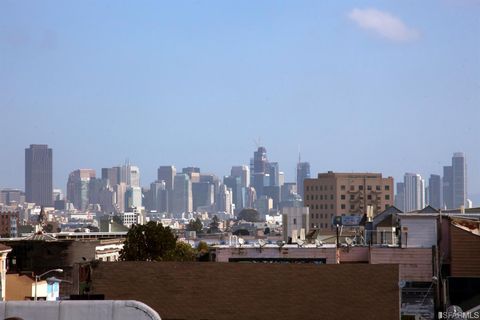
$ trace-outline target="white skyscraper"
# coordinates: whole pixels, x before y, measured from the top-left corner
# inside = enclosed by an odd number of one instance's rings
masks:
[[[405,212],[409,212],[422,209],[425,207],[425,182],[422,178],[420,174],[410,173],[406,173],[404,176],[404,200],[405,204],[404,209]]]

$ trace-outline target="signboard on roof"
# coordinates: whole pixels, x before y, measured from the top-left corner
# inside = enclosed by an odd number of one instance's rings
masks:
[[[333,219],[333,225],[346,226],[359,226],[360,222],[361,222],[362,216],[360,215],[355,215],[351,216],[335,216]]]

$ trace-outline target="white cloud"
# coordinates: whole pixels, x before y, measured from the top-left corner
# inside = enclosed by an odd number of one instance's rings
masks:
[[[356,23],[360,27],[374,32],[379,35],[389,40],[399,42],[405,42],[417,39],[420,35],[418,31],[405,25],[400,19],[390,14],[390,13],[371,8],[372,9],[358,9],[356,8],[349,12],[348,17]]]

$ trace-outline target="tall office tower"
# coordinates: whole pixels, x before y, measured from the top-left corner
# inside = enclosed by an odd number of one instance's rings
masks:
[[[258,197],[263,194],[263,188],[266,184],[265,183],[265,177],[267,173],[267,166],[268,162],[266,153],[266,149],[263,147],[259,147],[257,151],[254,152],[253,163],[253,186],[255,189]]]
[[[134,187],[140,187],[140,172],[139,167],[128,164],[126,167],[126,181],[127,185]]]
[[[280,186],[280,175],[279,164],[276,162],[269,162],[271,163],[267,163],[267,171],[270,177],[268,186]]]
[[[453,185],[453,208],[457,209],[462,206],[467,207],[467,168],[465,154],[461,152],[458,152],[453,154],[452,161]]]
[[[160,181],[165,181],[166,189],[166,190],[171,191],[174,189],[174,178],[176,174],[176,168],[173,166],[160,166],[157,171],[157,180]]]
[[[113,189],[115,193],[116,198],[115,201],[115,210],[118,214],[119,213],[125,212],[125,195],[127,190],[127,186],[125,182],[121,182],[118,184],[113,186]]]
[[[231,169],[231,176],[240,178],[241,185],[244,189],[250,186],[250,170],[248,166],[244,165],[240,166],[233,166]]]
[[[236,176],[225,176],[223,180],[223,184],[232,191],[232,200],[235,205],[235,210],[239,211],[238,210],[244,207],[244,199],[243,194],[244,194],[241,182],[241,178]]]
[[[395,207],[396,207],[403,212],[405,211],[405,185],[403,182],[400,182],[396,183],[396,188],[395,203]]]
[[[138,208],[142,207],[142,191],[140,187],[134,186],[128,186],[125,193],[125,208],[128,212],[129,209]]]
[[[179,173],[174,176],[173,204],[173,212],[177,218],[181,217],[181,213],[193,212],[192,185],[189,177],[187,174]]]
[[[91,179],[95,177],[95,170],[91,169],[78,169],[70,173],[67,183],[67,200],[72,203],[74,207],[78,210],[84,211],[88,207],[89,201],[89,184]]]
[[[174,202],[173,196],[174,192],[173,193],[176,173],[176,168],[173,166],[160,166],[157,171],[157,180],[160,181],[165,181],[165,185],[167,196],[167,203],[166,212],[171,213],[173,212]]]
[[[383,178],[381,173],[335,173],[330,171],[327,173],[318,174],[316,179],[311,178],[304,180],[304,205],[310,208],[311,227],[327,233],[334,232],[332,221],[334,216],[345,214],[346,215],[354,214],[359,215],[363,215],[367,213],[367,206],[373,206],[374,214],[375,215],[383,211],[394,203],[393,190],[393,177]]]
[[[100,204],[101,202],[100,195],[102,190],[107,188],[108,186],[108,180],[104,179],[96,178],[90,178],[88,188],[88,203],[91,204]]]
[[[296,175],[297,181],[297,192],[303,199],[304,191],[304,180],[310,178],[310,163],[308,162],[299,162],[297,165],[297,177]]]
[[[109,186],[99,191],[99,203],[101,207],[102,212],[109,213],[113,213],[115,210],[116,194],[111,186]]]
[[[281,188],[281,197],[282,201],[283,201],[289,198],[293,195],[297,194],[297,184],[294,182],[287,182],[289,183],[284,183],[284,184]]]
[[[454,209],[453,202],[453,167],[451,166],[444,166],[443,169],[443,176],[442,180],[443,186],[443,201],[442,208],[450,209]]]
[[[52,149],[45,145],[37,145],[33,144],[27,149],[25,149],[25,185],[26,201],[32,203],[42,206],[51,206],[53,197],[52,172]]]
[[[214,191],[214,185],[209,182],[199,182],[197,183],[192,183],[192,197],[193,211],[197,211],[199,207],[210,206],[214,204],[214,198],[215,200]]]
[[[405,173],[404,177],[405,195],[405,212],[409,212],[423,209],[425,206],[425,182],[419,174],[411,173]]]
[[[6,205],[23,204],[25,201],[25,193],[22,191],[18,189],[2,189],[0,192],[0,204]]]
[[[192,183],[196,183],[200,182],[200,168],[196,167],[187,167],[182,169],[182,173],[187,174],[188,174],[189,177]]]
[[[157,181],[150,184],[150,189],[148,193],[148,197],[149,201],[148,204],[145,204],[147,210],[155,210],[158,212],[166,212],[168,201],[166,189],[166,184],[164,180],[160,181]]]
[[[436,209],[441,209],[443,201],[442,196],[442,183],[441,176],[439,175],[432,174],[429,179],[428,194],[428,204]]]
[[[232,197],[233,199],[232,190],[229,188],[224,184],[221,184],[219,188],[219,200],[217,203],[217,207],[218,211],[227,213],[228,214],[233,214],[233,204]]]
[[[108,185],[113,186],[119,184],[121,182],[121,167],[116,166],[118,167],[106,168],[102,168],[101,172],[101,176],[103,180],[108,180]],[[126,182],[126,181],[122,181],[124,182]]]

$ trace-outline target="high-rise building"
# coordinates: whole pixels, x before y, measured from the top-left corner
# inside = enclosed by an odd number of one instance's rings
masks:
[[[223,180],[224,185],[231,190],[233,202],[237,211],[242,208],[244,207],[243,190],[241,183],[241,177],[233,176],[225,176]]]
[[[89,188],[90,180],[95,177],[95,170],[91,169],[78,169],[70,173],[67,183],[67,200],[71,202],[76,209],[84,211],[88,207],[89,201]]]
[[[118,213],[125,212],[125,195],[127,190],[127,186],[125,182],[121,182],[118,184],[113,186],[113,191],[114,189],[116,199],[115,200],[115,211]]]
[[[227,214],[233,214],[233,211],[232,190],[226,186],[227,185],[221,184],[219,190],[219,200],[217,204],[217,208],[219,212],[224,212]]]
[[[461,152],[458,152],[453,154],[452,161],[453,185],[453,208],[459,208],[463,206],[466,207],[467,203],[467,168],[465,154]]]
[[[428,204],[433,207],[437,209],[441,209],[443,201],[442,196],[443,191],[442,188],[442,180],[440,175],[431,174],[429,179],[428,194]]]
[[[297,165],[297,192],[302,198],[304,194],[304,180],[310,178],[310,163],[308,162],[299,162]]]
[[[268,186],[272,186],[279,187],[280,185],[280,171],[278,162],[269,162],[267,165],[268,172],[269,176],[270,177]]]
[[[142,191],[140,187],[134,186],[128,186],[125,193],[125,210],[130,210],[134,208],[138,208],[142,207]]]
[[[454,208],[453,203],[453,167],[451,166],[444,166],[443,169],[443,176],[442,180],[443,184],[443,203],[442,208],[452,209]]]
[[[403,212],[405,211],[405,186],[404,182],[400,182],[396,183],[396,188],[395,203],[395,207],[396,207]]]
[[[197,211],[198,207],[210,206],[213,205],[215,197],[214,194],[214,185],[209,182],[200,182],[196,183],[192,183],[192,195],[193,211]]]
[[[193,211],[192,186],[189,176],[187,174],[179,173],[174,176],[173,204],[173,213],[178,217],[180,217],[182,213],[187,213]]]
[[[333,232],[333,220],[334,216],[342,215],[363,215],[367,213],[367,206],[373,206],[374,216],[394,204],[393,189],[393,177],[383,178],[381,173],[335,173],[330,171],[327,173],[318,174],[317,178],[304,179],[304,204],[309,207],[311,228],[326,232]]]
[[[119,184],[121,181],[121,167],[116,166],[118,167],[106,168],[102,168],[101,173],[101,178],[104,180],[108,180],[109,185],[112,186]]]
[[[250,171],[248,166],[244,165],[240,166],[233,166],[231,169],[231,176],[240,178],[241,186],[245,188],[249,186],[250,184]]]
[[[174,195],[174,187],[176,172],[176,168],[173,166],[160,166],[157,171],[157,181],[165,181],[165,188],[167,196],[167,203],[166,212],[172,213],[173,212],[174,204],[173,193]]]
[[[26,201],[32,203],[42,206],[52,206],[53,194],[53,189],[52,178],[53,174],[52,161],[53,163],[52,149],[45,145],[40,145],[32,144],[29,148],[25,149],[25,185]]]
[[[253,177],[253,186],[256,191],[257,197],[263,195],[263,188],[266,184],[265,183],[265,177],[267,173],[267,166],[268,162],[266,153],[266,149],[264,147],[260,147],[254,152],[253,163],[253,171],[252,169]]]
[[[148,196],[148,203],[146,206],[148,210],[155,210],[159,212],[166,212],[168,207],[168,200],[166,187],[166,183],[162,180],[163,181],[157,181],[150,184],[150,188]]]
[[[404,207],[405,212],[409,212],[423,209],[425,206],[425,183],[423,178],[419,174],[413,173],[405,173],[404,177],[405,195],[405,209]]]
[[[126,167],[126,173],[127,173],[126,178],[127,182],[126,180],[127,185],[134,187],[140,187],[140,172],[139,167],[128,164]]]

